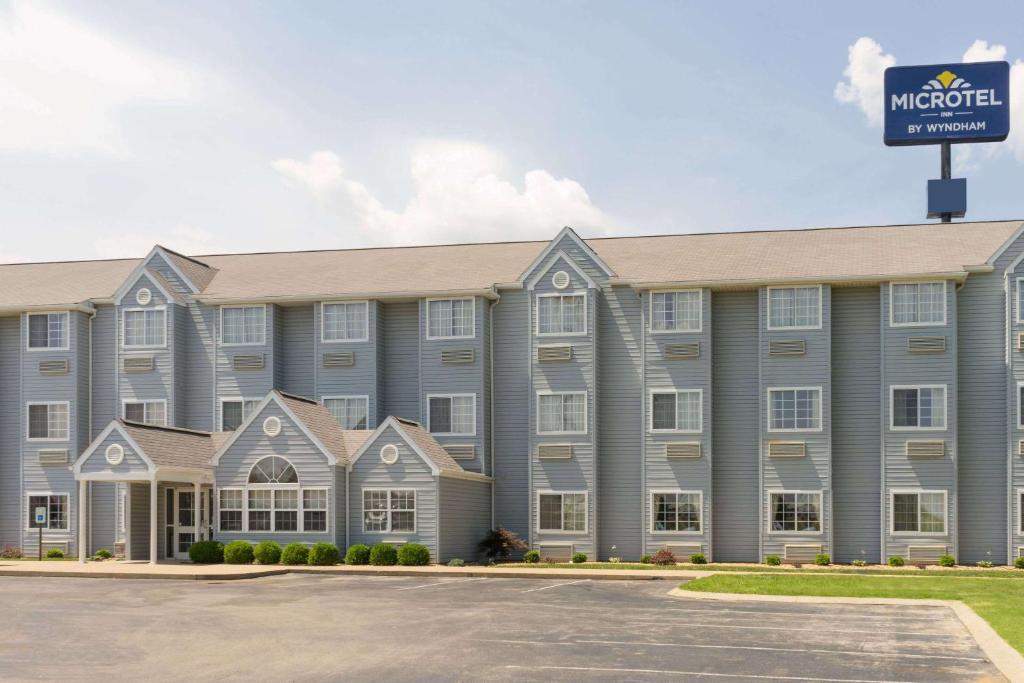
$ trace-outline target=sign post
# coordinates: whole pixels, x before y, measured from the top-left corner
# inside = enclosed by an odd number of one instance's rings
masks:
[[[38,529],[38,561],[42,561],[43,557],[42,538],[43,527],[47,524],[47,506],[38,506],[34,508],[34,522]]]

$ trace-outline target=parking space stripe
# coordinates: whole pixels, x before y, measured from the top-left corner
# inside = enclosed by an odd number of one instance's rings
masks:
[[[713,624],[690,622],[669,622],[662,619],[644,619],[630,618],[631,623],[644,625],[651,623],[656,623],[661,627],[684,628],[691,629],[695,627],[708,628],[720,628],[775,631],[796,632],[852,634],[899,635],[946,640],[954,638],[959,634],[951,633],[922,633],[918,631],[898,631],[879,629],[865,630],[843,629],[797,628],[786,626],[775,627],[771,626],[765,626]],[[625,622],[618,627],[630,627]]]
[[[549,585],[543,587],[525,590],[520,592],[524,593],[528,593],[540,591],[571,585],[587,582],[590,580],[588,579],[581,579],[583,580],[572,581]]]
[[[470,581],[483,581],[488,580],[488,577],[471,577],[450,581],[441,581],[432,583],[413,586],[407,586],[395,589],[397,591],[402,591],[426,588],[440,587],[445,586],[451,586]]]
[[[916,683],[913,681],[890,679],[867,679],[827,678],[804,676],[781,676],[750,674],[733,674],[714,672],[629,668],[593,667],[581,667],[545,665],[506,665],[505,669],[520,669],[566,671],[603,673],[640,674],[651,674],[695,677],[769,680],[786,681],[810,681],[816,683]]]
[[[888,620],[925,621],[932,625],[936,616],[947,616],[949,621],[953,622],[954,614],[946,608],[938,608],[936,612],[932,612],[918,616],[874,614],[847,614],[842,612],[828,613],[820,611],[788,611],[746,610],[723,608],[686,608],[653,606],[645,607],[616,606],[613,611],[620,612],[626,610],[651,612],[661,614],[665,612],[703,613],[712,614],[748,614],[756,616],[768,615],[773,616],[820,616],[831,619],[840,616],[844,619],[860,619],[869,620],[876,624],[878,620]],[[547,607],[555,609],[580,610],[593,610],[597,607],[575,606],[569,606],[547,603],[531,603],[531,607]]]

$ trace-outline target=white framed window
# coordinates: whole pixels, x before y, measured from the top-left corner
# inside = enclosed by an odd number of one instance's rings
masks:
[[[262,399],[248,398],[222,398],[220,402],[220,431],[235,431],[248,419],[252,412],[260,403]]]
[[[368,430],[368,410],[369,398],[366,394],[358,396],[331,396],[323,398],[323,403],[338,422],[344,430]]]
[[[42,529],[68,531],[69,494],[65,493],[41,492],[26,492],[27,510],[26,519],[28,524],[27,529]],[[36,507],[45,507],[47,511],[47,521],[43,524],[37,524],[35,520],[35,511]]]
[[[123,418],[129,421],[158,426],[166,426],[167,422],[167,407],[166,400],[155,400],[151,401],[123,401]]]
[[[820,285],[799,287],[767,287],[768,330],[819,329],[822,324],[822,291]]]
[[[303,516],[302,529],[306,532],[327,532],[328,492],[327,488],[302,488],[302,512]]]
[[[946,490],[893,490],[890,494],[890,530],[892,534],[935,534],[944,535],[946,530],[947,494]]]
[[[166,310],[164,306],[154,308],[139,308],[123,309],[122,314],[122,348],[157,348],[166,346]]]
[[[587,392],[537,392],[537,434],[585,434],[587,430]]]
[[[427,299],[426,303],[427,315],[427,339],[450,339],[471,338],[475,336],[475,302],[473,298],[462,298],[458,299]]]
[[[67,441],[69,437],[69,401],[61,402],[33,402],[27,404],[27,441]]]
[[[221,306],[220,311],[221,331],[220,340],[222,345],[265,345],[266,325],[266,305],[260,305],[232,306]]]
[[[769,494],[770,524],[769,532],[776,533],[819,534],[822,532],[822,491],[771,491]]]
[[[412,489],[395,489],[365,488],[362,491],[363,507],[363,533],[416,533],[416,491]]]
[[[768,388],[768,432],[822,431],[822,410],[821,387],[783,387],[783,388]]]
[[[245,490],[241,488],[221,488],[218,493],[218,515],[219,519],[218,527],[221,532],[239,532],[243,531],[244,500]]]
[[[428,431],[434,434],[443,435],[475,435],[476,398],[475,394],[431,394],[427,396],[428,406]]]
[[[890,326],[915,326],[946,325],[946,281],[935,282],[890,283]]]
[[[890,429],[896,431],[925,430],[946,430],[946,385],[890,385]]]
[[[322,343],[367,341],[369,337],[368,332],[368,301],[353,302],[321,303]]]
[[[697,433],[702,432],[702,397],[703,393],[701,389],[691,389],[687,390],[653,390],[649,393],[651,397],[650,410],[650,432],[660,432]]]
[[[665,533],[702,533],[702,491],[664,490],[653,490],[650,495],[650,508],[651,532],[656,534]]]
[[[118,540],[124,540],[127,527],[127,485],[120,483],[116,483],[117,505],[117,522]]]
[[[585,335],[587,330],[586,297],[586,292],[572,293],[541,294],[536,296],[536,335],[541,336],[572,336]]]
[[[246,486],[218,488],[218,516],[217,527],[221,532],[306,533],[321,533],[329,530],[329,489],[324,487],[301,487],[295,468],[287,459],[279,456],[266,456],[255,463],[250,470]]]
[[[1016,294],[1015,317],[1015,322],[1020,323],[1024,322],[1024,298],[1021,297],[1024,295],[1024,277],[1018,277],[1016,280],[1016,286],[1015,290]]]
[[[538,491],[537,498],[537,531],[548,533],[563,533],[586,534],[588,530],[588,491]]]
[[[69,312],[53,312],[51,313],[32,313],[27,315],[28,337],[27,342],[29,351],[48,350],[69,350]]]
[[[652,333],[687,332],[702,332],[702,290],[694,290],[662,291],[651,291],[650,296],[650,328]]]
[[[1017,387],[1017,423],[1019,429],[1024,429],[1024,382],[1018,382]]]
[[[1018,508],[1018,533],[1024,535],[1024,488],[1022,488],[1017,490]]]

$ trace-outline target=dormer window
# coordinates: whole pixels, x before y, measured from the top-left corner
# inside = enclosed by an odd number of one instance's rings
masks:
[[[586,293],[574,293],[572,294],[546,294],[537,296],[537,334],[554,336],[565,335],[580,335],[586,333]]]

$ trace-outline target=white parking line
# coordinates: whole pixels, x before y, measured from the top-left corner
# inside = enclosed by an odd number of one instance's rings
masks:
[[[654,674],[684,676],[698,678],[706,677],[788,681],[811,681],[817,683],[915,683],[911,681],[884,679],[865,679],[827,678],[803,676],[796,677],[750,674],[734,674],[691,671],[630,668],[550,666],[535,665],[506,665],[506,669],[525,669],[605,673],[638,674]]]
[[[756,616],[769,615],[773,616],[820,617],[833,620],[839,615],[843,620],[852,619],[865,619],[876,623],[880,620],[926,621],[933,625],[937,614],[933,611],[920,616],[872,614],[848,614],[840,612],[802,611],[774,611],[746,610],[722,608],[706,609],[699,608],[651,607],[638,607],[620,606],[610,607],[597,605],[593,607],[581,606],[570,606],[548,603],[533,603],[530,608],[545,607],[561,610],[584,610],[607,609],[619,612],[626,610],[649,612],[653,614],[661,614],[668,612],[705,613],[714,615],[727,613],[732,614],[748,614]],[[950,617],[955,617],[947,608],[937,608],[936,612],[944,613]]]
[[[414,586],[408,586],[396,589],[394,590],[401,591],[454,585],[470,581],[479,581],[488,580],[489,577],[470,577],[451,581],[442,581]]]
[[[573,585],[589,581],[589,579],[584,579],[582,580],[572,581],[549,585],[543,587],[525,590],[520,593],[527,593],[540,591],[569,585]]]
[[[629,617],[632,624],[624,622],[612,626],[620,628],[631,628],[633,624],[645,625],[651,623],[657,623],[660,627],[683,628],[691,629],[695,627],[775,631],[798,632],[808,632],[822,634],[830,633],[849,634],[871,634],[880,635],[887,634],[913,636],[925,638],[951,639],[959,635],[954,633],[922,633],[918,631],[897,631],[881,629],[861,630],[849,629],[796,628],[785,626],[776,627],[770,626],[756,626],[683,622],[674,623],[657,619],[640,619]]]

